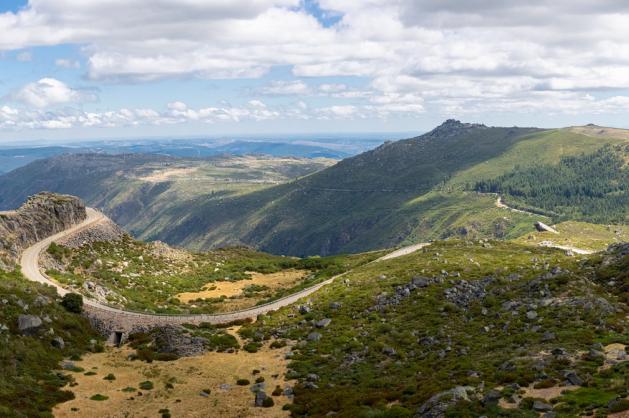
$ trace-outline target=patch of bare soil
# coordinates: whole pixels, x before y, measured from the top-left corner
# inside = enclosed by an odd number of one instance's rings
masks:
[[[265,286],[272,290],[290,287],[294,285],[305,276],[309,272],[305,270],[287,270],[268,274],[253,272],[247,272],[250,276],[252,280],[226,281],[219,281],[211,282],[204,286],[203,290],[196,292],[187,292],[178,294],[177,296],[181,302],[186,303],[197,299],[216,298],[223,296],[230,297],[241,295],[246,287],[252,285]]]
[[[241,351],[234,353],[208,353],[201,356],[182,358],[175,361],[149,363],[128,360],[131,349],[109,349],[103,353],[86,355],[82,361],[75,362],[76,366],[83,368],[85,372],[74,373],[77,385],[66,388],[75,394],[75,399],[57,406],[53,412],[57,418],[88,416],[110,418],[157,417],[161,416],[160,410],[168,409],[173,417],[207,418],[262,417],[284,417],[290,414],[281,408],[290,401],[285,395],[273,396],[275,406],[268,408],[254,407],[254,395],[249,386],[237,386],[236,381],[242,378],[249,379],[253,385],[256,377],[264,377],[265,391],[269,397],[278,384],[282,389],[293,384],[282,379],[286,371],[285,354],[289,348],[271,350],[266,346],[254,354]],[[139,390],[140,382],[150,381],[155,385],[153,390]],[[109,398],[101,401],[89,399],[97,393]],[[103,379],[111,372],[116,380]],[[251,373],[254,369],[261,370],[256,376]],[[86,372],[95,372],[95,375],[85,376]],[[202,392],[209,389],[211,393]]]

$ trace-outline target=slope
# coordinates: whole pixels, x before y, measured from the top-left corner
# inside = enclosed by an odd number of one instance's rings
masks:
[[[204,248],[232,243],[250,244],[269,252],[302,255],[359,251],[392,246],[416,240],[443,238],[454,235],[512,237],[527,231],[535,219],[525,214],[496,210],[493,199],[478,194],[465,192],[466,186],[477,179],[496,176],[511,170],[517,165],[532,165],[539,161],[556,161],[562,156],[594,151],[607,143],[616,143],[624,140],[615,138],[600,138],[566,130],[543,130],[532,128],[498,128],[449,120],[429,133],[416,138],[385,144],[373,150],[345,160],[323,171],[287,184],[244,196],[223,200],[218,206],[211,202],[202,204],[179,222],[170,225],[156,236],[171,242],[195,248]]]

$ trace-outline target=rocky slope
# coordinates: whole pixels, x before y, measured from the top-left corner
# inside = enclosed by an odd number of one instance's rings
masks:
[[[80,222],[86,218],[85,206],[81,200],[73,196],[43,192],[30,197],[18,210],[6,212],[0,212],[0,255],[4,266],[15,262],[22,249],[46,237],[61,231],[76,223]]]

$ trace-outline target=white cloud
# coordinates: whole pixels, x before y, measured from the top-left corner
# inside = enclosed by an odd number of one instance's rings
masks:
[[[62,68],[71,69],[79,69],[81,64],[77,61],[68,59],[56,59],[55,61],[55,65]]]
[[[42,108],[54,105],[69,103],[74,102],[91,101],[95,100],[94,94],[89,92],[76,90],[71,88],[64,83],[54,78],[43,78],[37,81],[27,84],[14,94],[13,98],[26,104],[38,108]]]
[[[269,85],[264,87],[260,89],[260,93],[264,95],[307,95],[311,94],[311,91],[307,84],[300,80],[293,81],[272,81]]]
[[[306,117],[353,118],[421,113],[428,110],[468,112],[482,109],[527,112],[534,108],[573,113],[592,105],[596,111],[613,112],[622,106],[623,89],[629,89],[629,3],[621,0],[570,0],[514,2],[491,0],[318,0],[321,8],[342,18],[337,24],[326,28],[304,10],[301,0],[159,0],[158,5],[146,0],[127,0],[122,8],[119,0],[30,0],[28,8],[16,13],[0,13],[0,50],[17,49],[40,45],[81,44],[87,57],[87,76],[94,80],[150,80],[167,77],[242,78],[260,77],[276,66],[290,66],[295,77],[359,76],[368,80],[360,90],[335,82],[275,81],[256,92],[263,96],[324,96],[334,102],[308,114],[297,107],[284,113]],[[249,105],[245,108],[169,109],[172,120],[235,120],[277,117],[274,110]],[[39,107],[75,101],[69,93],[32,94],[26,91],[21,100]],[[74,69],[76,64],[61,58],[56,65]],[[600,90],[615,99],[592,100]]]

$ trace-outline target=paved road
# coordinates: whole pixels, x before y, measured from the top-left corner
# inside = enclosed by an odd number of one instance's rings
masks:
[[[308,296],[347,273],[343,273],[313,286],[269,303],[238,311],[218,314],[175,315],[153,314],[133,312],[115,308],[102,304],[90,298],[84,298],[84,307],[87,312],[106,322],[115,322],[118,328],[128,329],[135,325],[154,325],[210,322],[215,324],[226,323],[240,319],[253,318],[257,316],[292,304],[303,298]],[[107,219],[103,214],[91,208],[87,208],[87,218],[79,224],[45,239],[26,249],[23,253],[20,261],[22,272],[27,279],[55,287],[60,295],[66,295],[69,291],[51,279],[41,271],[38,263],[40,254],[44,250],[53,242],[83,229],[91,227]],[[375,261],[386,260],[411,253],[428,244],[418,244],[397,250]]]

